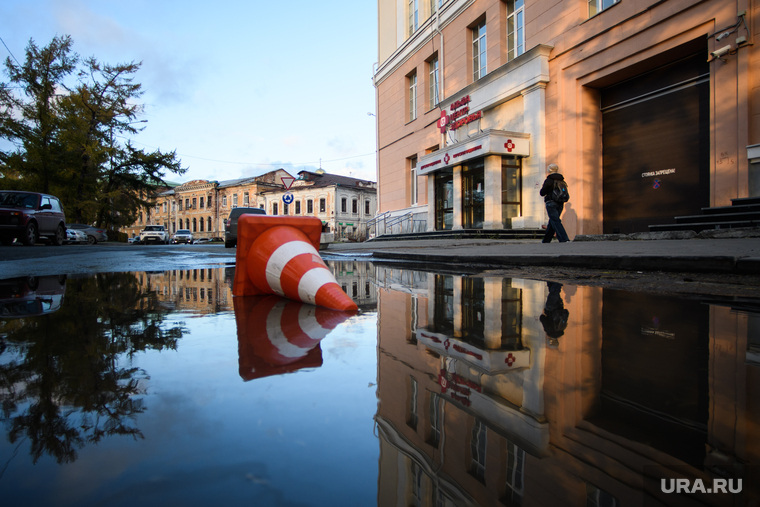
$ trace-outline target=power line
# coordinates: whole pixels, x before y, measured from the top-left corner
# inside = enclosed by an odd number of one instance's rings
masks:
[[[6,49],[12,58],[16,61],[17,65],[21,66],[20,62],[17,60],[15,56],[8,47],[2,38],[3,37],[0,37],[0,41]]]

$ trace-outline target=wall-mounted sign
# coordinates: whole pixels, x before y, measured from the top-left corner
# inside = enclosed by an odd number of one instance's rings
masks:
[[[486,131],[462,142],[452,145],[446,149],[437,151],[424,156],[419,161],[417,173],[422,175],[448,167],[461,164],[468,160],[489,155],[512,155],[525,157],[530,156],[530,140],[528,135],[521,133],[513,133],[501,131]]]
[[[284,203],[289,205],[290,204],[292,203],[294,199],[294,195],[292,193],[288,192],[283,195],[282,199]]]
[[[445,110],[442,111],[441,116],[438,122],[438,126],[443,134],[448,130],[456,130],[462,126],[482,118],[482,111],[470,113],[469,103],[471,102],[471,97],[468,95],[451,104],[449,108],[450,114]]]

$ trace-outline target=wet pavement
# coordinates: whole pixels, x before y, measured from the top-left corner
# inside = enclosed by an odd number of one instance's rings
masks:
[[[4,438],[0,444],[0,496],[11,505],[389,505],[430,504],[466,506],[517,505],[745,505],[760,501],[758,483],[760,413],[754,403],[760,393],[760,304],[757,299],[712,296],[676,296],[499,275],[492,271],[461,274],[344,259],[328,262],[340,285],[361,306],[358,315],[335,312],[274,297],[231,297],[233,266],[30,277],[2,280],[0,303],[0,393]],[[147,258],[171,256],[172,250],[155,249]]]

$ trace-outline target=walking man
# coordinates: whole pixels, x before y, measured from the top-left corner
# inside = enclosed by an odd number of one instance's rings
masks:
[[[570,241],[560,219],[563,210],[564,204],[569,197],[567,194],[567,186],[564,181],[564,177],[559,173],[557,164],[551,163],[547,168],[547,176],[539,193],[544,196],[545,204],[549,220],[542,243],[550,243],[556,232],[557,239],[560,243]],[[558,186],[561,191],[564,187],[564,197],[561,196],[562,192],[554,192]]]

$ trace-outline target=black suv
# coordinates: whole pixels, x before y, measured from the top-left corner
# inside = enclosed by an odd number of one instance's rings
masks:
[[[32,246],[41,238],[46,238],[52,244],[58,246],[62,245],[66,239],[66,230],[64,210],[58,198],[51,195],[33,192],[15,191],[0,191],[0,244],[9,245],[16,239],[28,246]]]
[[[264,215],[266,214],[265,210],[258,208],[242,207],[232,208],[229,218],[225,222],[225,247],[230,248],[235,247],[237,242],[237,226],[240,215],[247,214],[255,214]]]

